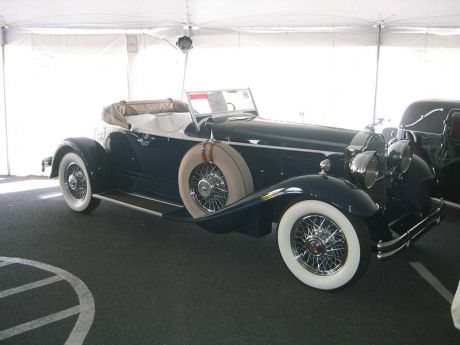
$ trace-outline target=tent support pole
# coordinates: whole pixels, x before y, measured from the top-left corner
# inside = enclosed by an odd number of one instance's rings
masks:
[[[376,64],[376,69],[375,82],[374,97],[374,101],[373,116],[372,123],[375,124],[376,120],[377,101],[378,93],[379,76],[380,58],[380,54],[382,38],[382,23],[380,23],[377,27],[377,43]]]
[[[183,77],[182,88],[181,95],[181,99],[184,100],[185,87],[186,77],[188,62],[188,51],[186,51],[185,54],[184,68]]]
[[[3,98],[3,106],[4,122],[5,144],[6,157],[7,173],[8,176],[11,175],[10,163],[9,152],[8,127],[7,115],[6,96],[6,88],[5,65],[5,56],[6,34],[6,27],[4,26],[0,28],[0,36],[1,34],[0,40],[2,63],[2,76]]]

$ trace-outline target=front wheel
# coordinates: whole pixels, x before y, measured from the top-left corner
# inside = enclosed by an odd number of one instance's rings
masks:
[[[344,286],[358,277],[367,267],[371,253],[368,233],[366,224],[360,219],[348,217],[332,205],[316,200],[305,200],[294,204],[285,211],[278,226],[278,242],[280,253],[288,269],[305,285],[322,290],[333,290]]]
[[[59,165],[59,182],[61,191],[64,199],[70,208],[76,212],[85,213],[91,212],[93,210],[99,205],[100,200],[92,197],[92,189],[86,165],[80,156],[75,153],[71,152],[64,155]]]

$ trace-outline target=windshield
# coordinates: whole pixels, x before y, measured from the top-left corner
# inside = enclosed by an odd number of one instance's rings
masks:
[[[234,89],[230,90],[203,91],[199,92],[187,92],[187,99],[192,113],[197,116],[210,115],[214,116],[227,115],[230,113],[236,113],[251,112],[256,115],[257,110],[253,100],[252,95],[249,89]]]

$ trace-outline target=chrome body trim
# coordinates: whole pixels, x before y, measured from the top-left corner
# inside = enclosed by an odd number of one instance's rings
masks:
[[[312,153],[317,153],[322,154],[326,157],[331,156],[329,155],[343,154],[343,152],[337,151],[328,151],[311,149],[307,149],[291,147],[285,147],[266,145],[262,145],[258,144],[255,140],[249,143],[235,142],[227,140],[228,141],[220,141],[233,146],[238,146],[260,148],[279,150],[286,151],[290,151]],[[179,130],[174,132],[163,132],[145,129],[138,128],[134,128],[128,131],[132,133],[134,131],[160,137],[165,138],[169,140],[172,139],[185,140],[197,142],[202,142],[208,139],[204,138],[192,137],[185,133],[185,130],[191,122],[190,122],[185,125]],[[106,127],[103,126],[99,128]]]
[[[266,145],[243,143],[229,141],[225,141],[225,143],[234,146],[255,147],[260,148],[264,148],[282,150],[288,151],[305,152],[316,153],[320,153],[326,156],[328,156],[334,154],[343,154],[342,152],[326,151],[307,149],[288,147],[282,147]],[[198,141],[202,141],[204,139],[202,139]]]

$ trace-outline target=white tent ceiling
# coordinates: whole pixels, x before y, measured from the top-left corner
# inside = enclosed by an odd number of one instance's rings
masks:
[[[397,118],[408,103],[415,99],[438,97],[457,97],[455,82],[460,74],[458,63],[460,52],[460,0],[153,0],[0,0],[0,27],[7,27],[6,36],[0,28],[0,174],[23,174],[38,173],[37,161],[50,154],[64,136],[93,136],[84,129],[96,119],[102,105],[121,99],[180,97],[182,83],[189,89],[252,86],[264,116],[273,114],[313,123],[360,128],[374,116]],[[189,58],[179,51],[171,49],[178,37],[187,32],[188,27],[192,28],[195,48]],[[33,136],[37,129],[46,137],[31,149],[23,139],[24,135]],[[81,123],[82,127],[68,125],[68,118],[81,118],[82,114],[87,117]],[[112,35],[79,35],[79,31],[101,33]],[[68,104],[74,104],[63,118],[61,109],[68,108]],[[342,116],[351,113],[354,119]],[[255,35],[251,33],[271,33],[266,35]]]
[[[386,26],[451,27],[460,27],[460,0],[385,0],[381,1],[371,0],[249,0],[152,0],[148,1],[142,0],[121,1],[111,0],[0,0],[0,18],[10,29],[64,27],[69,28],[112,28],[121,29],[180,28],[185,24],[198,26],[202,28],[234,29],[244,27],[297,27],[320,26],[372,26],[384,20]]]

